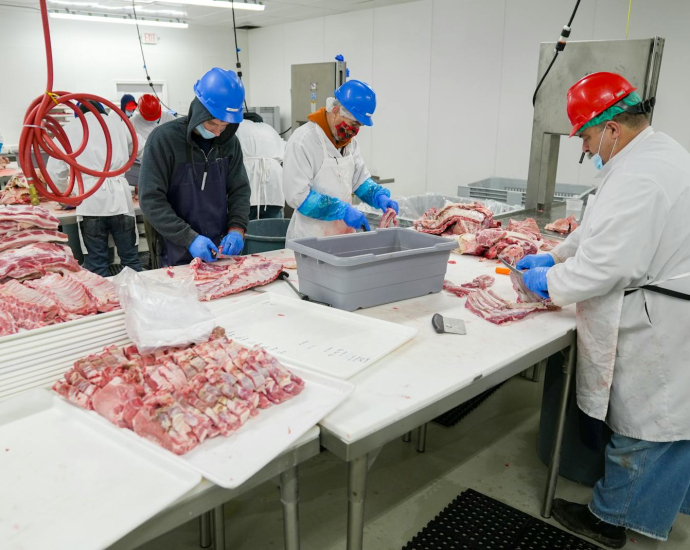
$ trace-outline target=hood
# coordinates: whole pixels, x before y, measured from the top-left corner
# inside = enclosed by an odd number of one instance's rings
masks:
[[[187,142],[191,145],[196,145],[192,139],[192,132],[196,126],[214,118],[213,116],[195,96],[190,106],[187,118],[187,127],[186,134]],[[233,137],[240,125],[231,123],[226,128],[216,139],[219,145],[226,143]]]

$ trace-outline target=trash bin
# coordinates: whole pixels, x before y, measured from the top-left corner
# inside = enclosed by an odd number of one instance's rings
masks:
[[[245,235],[245,244],[242,255],[256,254],[285,248],[286,235],[290,220],[282,218],[269,218],[249,221],[247,231]]]
[[[592,486],[604,475],[605,450],[610,440],[612,432],[604,422],[591,418],[581,411],[577,405],[575,391],[575,381],[572,383],[568,405],[559,474],[569,480]],[[557,353],[549,358],[545,374],[538,440],[538,453],[541,460],[548,465],[555,433],[562,384],[564,357],[562,353]]]

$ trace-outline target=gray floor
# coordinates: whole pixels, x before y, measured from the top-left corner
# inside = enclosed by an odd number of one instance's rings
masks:
[[[463,490],[472,488],[530,514],[538,517],[546,469],[537,456],[535,448],[538,429],[538,415],[542,385],[516,377],[499,390],[457,426],[449,429],[429,424],[427,452],[418,454],[412,444],[395,441],[385,447],[371,470],[366,513],[365,548],[369,550],[398,550]],[[300,469],[302,550],[344,550],[345,544],[347,471],[344,464],[325,451]],[[283,547],[281,511],[277,484],[266,484],[226,505],[227,548],[231,550],[279,549]],[[677,550],[690,548],[690,517],[679,515],[668,542],[662,543],[632,533],[625,548],[643,550],[660,549]],[[144,546],[146,550],[190,550],[199,548],[196,519]],[[560,478],[557,496],[584,503],[589,500],[590,488]]]

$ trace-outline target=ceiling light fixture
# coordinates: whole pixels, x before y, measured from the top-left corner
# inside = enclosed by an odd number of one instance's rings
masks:
[[[104,23],[110,23],[129,24],[134,25],[138,23],[141,26],[153,26],[175,28],[184,29],[188,28],[188,24],[184,22],[166,21],[137,18],[137,19],[127,17],[100,15],[89,15],[58,12],[50,12],[50,17],[57,19],[64,19],[84,21]]]
[[[47,0],[52,4],[76,7],[84,9],[89,8],[94,10],[113,11],[133,11],[134,8],[130,5],[124,6],[108,6],[93,2],[78,2],[62,0]],[[183,17],[187,16],[187,12],[176,10],[158,10],[135,6],[137,14],[167,15],[177,17]]]
[[[186,5],[192,5],[197,6],[230,9],[232,8],[253,11],[263,11],[266,7],[261,4],[220,0],[165,0],[165,4]]]

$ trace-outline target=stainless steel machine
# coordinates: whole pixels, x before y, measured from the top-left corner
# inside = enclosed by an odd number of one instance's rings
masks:
[[[282,130],[281,129],[280,109],[279,105],[274,107],[248,107],[247,111],[258,114],[262,117],[264,123],[272,127],[280,134]]]
[[[346,81],[346,62],[341,61],[292,65],[291,70],[291,126],[293,131],[308,121],[308,115],[321,108],[326,106],[326,99],[333,96],[335,90]]]
[[[538,92],[534,113],[525,208],[550,211],[553,203],[560,141],[562,135],[568,136],[571,128],[566,112],[566,93],[571,86],[585,75],[601,71],[607,71],[621,74],[632,83],[643,100],[656,95],[657,86],[665,39],[655,37],[649,39],[569,42],[566,49],[559,56]],[[555,43],[542,43],[540,47],[538,78],[542,76],[553,59]]]

